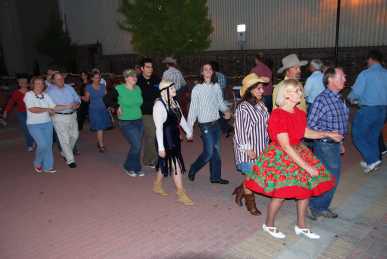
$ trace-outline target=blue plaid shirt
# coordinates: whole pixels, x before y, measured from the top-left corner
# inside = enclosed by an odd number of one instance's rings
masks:
[[[227,81],[225,75],[219,72],[215,72],[216,74],[216,78],[219,85],[222,91],[224,91],[225,87],[226,89]]]
[[[311,108],[310,113],[308,117],[308,128],[318,131],[337,131],[341,134],[346,134],[348,129],[348,125],[349,109],[345,104],[340,94],[332,91],[326,88],[321,94],[317,96]]]

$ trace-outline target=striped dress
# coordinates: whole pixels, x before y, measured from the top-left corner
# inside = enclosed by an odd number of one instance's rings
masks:
[[[234,137],[234,148],[235,160],[236,164],[245,163],[251,163],[255,161],[249,158],[246,151],[253,149],[258,156],[260,155],[267,146],[269,142],[269,137],[267,129],[269,114],[264,104],[260,102],[254,106],[246,101],[242,101],[237,107],[235,111],[235,123],[234,128],[235,132]]]

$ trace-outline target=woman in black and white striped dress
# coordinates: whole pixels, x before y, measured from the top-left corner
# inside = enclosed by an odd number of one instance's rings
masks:
[[[265,85],[270,82],[270,79],[266,77],[258,77],[255,73],[251,73],[243,79],[240,94],[242,98],[241,102],[237,106],[235,112],[235,123],[234,127],[235,131],[234,138],[234,150],[236,166],[237,170],[243,174],[248,171],[250,171],[254,162],[259,155],[267,146],[269,142],[269,136],[267,130],[267,125],[269,114],[264,104],[261,100],[263,95]],[[236,195],[235,200],[238,205],[242,206],[242,200],[244,197],[247,210],[253,215],[261,215],[260,211],[257,209],[253,192],[249,190],[242,184],[234,190],[233,195]]]

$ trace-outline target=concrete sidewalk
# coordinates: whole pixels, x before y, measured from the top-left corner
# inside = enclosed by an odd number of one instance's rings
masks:
[[[222,141],[223,177],[232,181],[226,186],[209,184],[208,166],[200,172],[193,183],[185,179],[186,189],[196,204],[192,208],[176,202],[173,184],[170,178],[165,181],[169,197],[162,198],[152,193],[151,188],[154,174],[151,169],[145,168],[146,177],[132,178],[121,172],[120,168],[128,148],[118,129],[106,132],[107,153],[98,153],[94,134],[85,130],[81,134],[80,149],[81,155],[76,158],[79,166],[75,169],[68,168],[55,149],[55,161],[58,172],[54,175],[37,175],[32,168],[33,154],[25,151],[22,134],[12,125],[0,131],[0,148],[2,167],[0,175],[0,259],[59,258],[126,258],[130,259],[145,258],[213,259],[230,258],[387,258],[387,171],[386,158],[381,169],[375,174],[365,175],[361,172],[358,154],[349,143],[344,158],[343,173],[333,204],[340,217],[334,220],[320,219],[316,222],[309,222],[315,232],[321,234],[322,239],[313,241],[298,237],[293,232],[296,216],[296,210],[294,201],[287,201],[279,214],[277,225],[288,235],[285,240],[279,241],[271,238],[260,230],[266,216],[252,217],[242,208],[237,207],[231,195],[232,191],[243,178],[235,172],[231,137]],[[200,137],[196,136],[194,143],[183,143],[183,151],[187,168],[201,151]],[[257,206],[264,214],[268,199],[257,195]]]

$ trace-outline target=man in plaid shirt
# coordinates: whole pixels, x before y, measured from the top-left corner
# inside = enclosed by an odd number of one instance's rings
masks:
[[[345,104],[339,92],[345,87],[345,74],[341,68],[328,68],[324,74],[323,81],[326,88],[321,94],[317,96],[311,108],[308,118],[308,128],[318,131],[334,131],[344,135],[347,133],[348,125],[349,110]],[[338,143],[331,139],[326,138],[324,139],[315,140],[313,144],[314,153],[325,166],[336,178],[336,187],[337,187],[340,178],[341,164],[341,159],[340,155],[342,143]],[[320,216],[331,218],[336,218],[338,215],[329,209],[329,207],[335,193],[336,188],[332,189],[320,196],[311,199],[309,205],[310,211],[309,218],[315,220]]]

